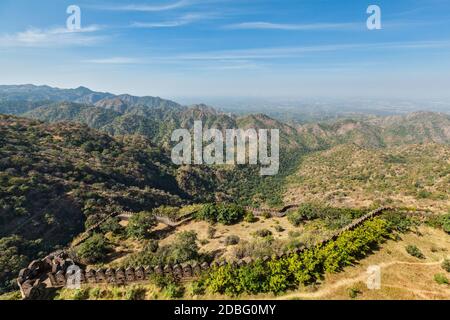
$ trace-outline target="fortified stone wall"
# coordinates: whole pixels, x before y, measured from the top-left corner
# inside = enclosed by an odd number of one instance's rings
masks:
[[[228,262],[212,263],[172,265],[158,266],[155,267],[143,266],[136,268],[128,268],[87,270],[81,266],[77,266],[64,252],[58,252],[48,256],[41,260],[34,261],[26,268],[21,270],[17,281],[24,299],[42,299],[46,297],[46,290],[53,288],[61,288],[78,280],[82,284],[93,284],[102,283],[115,284],[119,285],[148,280],[154,275],[165,275],[174,277],[181,280],[189,280],[199,276],[203,272],[207,271],[218,266],[226,265]],[[374,217],[391,208],[386,207],[382,207],[367,214],[327,238],[320,241],[313,245],[321,245],[336,239],[344,232],[352,230],[361,225],[366,221]],[[274,259],[280,259],[288,255],[295,253],[301,253],[308,248],[302,247],[286,253],[273,257],[264,256],[263,261]],[[244,259],[239,261],[229,262],[232,266],[238,267],[253,263],[251,259]]]

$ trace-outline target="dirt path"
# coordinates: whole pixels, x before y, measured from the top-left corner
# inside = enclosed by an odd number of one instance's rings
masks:
[[[326,287],[315,292],[306,292],[294,293],[282,296],[277,298],[279,300],[285,300],[298,298],[301,299],[319,299],[331,294],[337,290],[343,287],[347,287],[359,282],[363,282],[367,279],[367,275],[366,270],[356,277],[340,280]],[[378,264],[381,269],[385,269],[395,265],[426,266],[431,266],[440,265],[443,260],[438,262],[418,263],[399,261],[393,261],[391,262]],[[408,290],[422,296],[427,293],[430,294],[436,294],[437,292],[421,290],[416,289],[407,287],[395,287],[395,288]],[[390,287],[394,288],[394,286],[385,285],[386,287]]]

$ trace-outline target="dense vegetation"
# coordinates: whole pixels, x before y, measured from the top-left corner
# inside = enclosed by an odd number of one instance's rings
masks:
[[[143,239],[148,238],[151,232],[151,228],[157,225],[156,220],[153,214],[149,212],[140,212],[133,215],[130,219],[126,229],[128,237],[133,237],[137,239]]]
[[[152,145],[147,139],[137,136],[131,136],[115,139],[107,135],[94,131],[83,125],[66,123],[50,125],[35,121],[8,116],[0,116],[0,242],[9,242],[8,237],[17,235],[5,260],[6,265],[0,265],[2,272],[0,279],[3,288],[6,282],[32,259],[69,243],[78,233],[113,214],[119,213],[123,210],[137,212],[165,205],[179,205],[196,199],[196,195],[190,195],[190,190],[183,190],[183,178],[177,176],[178,168],[174,167],[164,151]],[[196,175],[192,172],[190,179],[196,179]],[[203,181],[198,178],[197,182],[200,187]]]
[[[245,214],[245,210],[240,206],[233,204],[207,204],[201,209],[196,213],[196,218],[200,220],[204,220],[213,223],[220,223],[226,225],[230,225],[235,224],[242,220]]]
[[[312,203],[304,203],[295,211],[293,211],[288,214],[288,219],[293,225],[298,226],[305,221],[317,219],[322,219],[327,227],[330,229],[337,229],[341,228],[346,225],[351,223],[353,220],[362,216],[367,212],[361,209],[345,208],[340,208],[328,206]]]
[[[245,293],[252,294],[272,292],[277,294],[301,285],[307,285],[315,282],[322,277],[325,272],[336,272],[351,264],[371,251],[381,242],[389,236],[388,224],[385,220],[376,218],[353,230],[344,233],[335,240],[323,245],[308,249],[300,254],[293,254],[281,259],[273,259],[265,263],[261,260],[246,266],[238,268],[228,265],[216,268],[213,272],[208,273],[201,281],[208,290],[212,292],[234,296]]]
[[[102,234],[94,234],[80,245],[77,252],[78,257],[83,261],[88,264],[90,263],[94,264],[103,261],[110,249],[106,239]]]
[[[190,261],[200,261],[208,258],[208,257],[200,254],[198,246],[196,242],[197,240],[197,235],[193,232],[182,232],[176,235],[176,239],[169,245],[163,246],[159,246],[158,243],[152,240],[146,244],[142,251],[131,255],[121,264],[126,267],[150,266],[154,267],[158,265],[174,264],[178,264]]]
[[[149,241],[141,253],[133,255],[125,262],[129,265],[167,263],[211,258],[198,253],[195,234],[185,234],[173,244],[161,247],[154,241],[148,239],[155,223],[154,214],[176,220],[185,214],[178,207],[191,202],[233,202],[237,205],[209,204],[197,212],[197,218],[211,222],[229,225],[245,220],[252,223],[255,219],[243,210],[242,205],[280,206],[284,202],[299,202],[318,201],[322,203],[351,202],[352,206],[366,207],[367,203],[408,205],[411,198],[424,208],[442,211],[447,209],[450,180],[449,117],[445,115],[422,113],[384,118],[344,119],[317,124],[287,125],[261,114],[240,116],[224,114],[204,105],[183,107],[171,101],[153,97],[137,97],[95,92],[83,87],[67,90],[28,86],[0,86],[0,112],[42,119],[55,125],[0,114],[0,261],[0,291],[10,290],[14,285],[13,277],[33,259],[65,246],[82,231],[101,222],[100,228],[78,248],[79,257],[89,262],[101,262],[110,250],[105,234]],[[223,129],[232,128],[281,129],[280,173],[272,177],[259,177],[259,166],[173,166],[168,151],[170,134],[174,128],[192,128],[194,120],[202,120],[206,127]],[[362,210],[340,209],[308,203],[288,216],[295,226],[306,220],[322,220],[328,229],[340,228],[362,214]],[[301,274],[296,271],[284,276],[275,272],[254,289],[252,282],[259,277],[267,277],[256,263],[253,274],[231,275],[247,285],[233,283],[231,293],[283,290],[276,284],[286,277],[288,285],[301,283]],[[260,256],[273,251],[273,236],[261,229],[256,234],[258,241],[251,245],[231,237],[227,243],[235,246],[239,256]],[[134,216],[125,230],[114,215],[123,211],[142,212]],[[408,222],[392,217],[387,219],[388,227],[400,231],[410,227]],[[450,219],[448,215],[430,222],[450,233]],[[287,263],[270,268],[293,268]],[[294,239],[289,245],[293,248],[299,244]],[[319,259],[320,268],[325,269],[324,262]],[[292,182],[287,193],[286,181]]]
[[[448,192],[450,185],[450,149],[449,145],[436,144],[410,145],[385,149],[372,149],[353,145],[341,145],[328,150],[309,155],[304,158],[296,174],[289,177],[290,186],[286,196],[289,200],[294,202],[298,195],[302,196],[303,201],[316,201],[332,203],[351,203],[356,206],[360,206],[368,201],[379,204],[408,207],[413,201],[420,208],[443,212],[447,211],[449,196]]]

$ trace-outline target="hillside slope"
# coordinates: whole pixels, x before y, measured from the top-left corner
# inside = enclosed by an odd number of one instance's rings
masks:
[[[193,170],[188,177],[193,185],[186,185],[182,170],[173,166],[165,151],[153,145],[146,139],[140,136],[129,136],[117,139],[79,124],[71,123],[59,123],[51,125],[37,121],[14,117],[0,115],[0,247],[6,249],[0,260],[0,282],[2,287],[8,286],[5,281],[17,273],[18,269],[41,252],[45,253],[67,243],[81,231],[110,214],[124,210],[133,211],[149,210],[164,204],[177,205],[194,200],[200,201],[208,196],[197,190],[202,190],[203,180]]]
[[[431,143],[400,146],[381,149],[366,148],[353,144],[340,145],[327,150],[311,154],[304,158],[296,173],[288,178],[288,190],[285,195],[285,202],[317,201],[343,205],[358,206],[373,205],[374,203],[401,206],[416,207],[426,210],[431,210],[445,213],[450,206],[449,192],[450,188],[450,146]]]

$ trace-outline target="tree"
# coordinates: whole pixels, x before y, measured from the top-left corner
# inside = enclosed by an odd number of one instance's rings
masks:
[[[114,235],[118,235],[122,233],[123,229],[123,227],[119,224],[119,220],[117,217],[113,217],[106,220],[100,227],[101,231],[105,233],[110,232],[114,234]]]
[[[153,214],[148,212],[143,211],[135,214],[131,217],[128,224],[126,228],[127,234],[130,237],[141,239],[148,238],[150,234],[150,230],[155,227],[157,223],[155,218]]]
[[[199,254],[199,248],[196,242],[197,240],[197,234],[193,231],[185,231],[177,234],[176,238],[171,246],[171,251],[170,258],[173,263],[182,263],[190,260],[194,260],[198,258]]]
[[[233,204],[206,204],[197,214],[197,219],[208,221],[212,223],[216,223],[217,222],[226,225],[231,225],[241,221],[245,214],[245,211],[243,207]]]
[[[245,211],[242,207],[237,205],[232,204],[230,205],[219,205],[218,208],[218,212],[217,221],[225,225],[231,225],[239,222],[244,217],[245,213]]]
[[[30,242],[17,235],[14,235],[9,237],[0,238],[0,286],[0,293],[8,291],[15,287],[15,280],[16,279],[12,280],[13,277],[16,277],[21,268],[25,268],[29,262],[30,259],[26,256],[27,252],[30,248]]]
[[[305,220],[310,220],[318,218],[320,209],[316,206],[312,204],[306,203],[301,205],[298,209],[298,210],[288,213],[288,219],[294,226],[298,226]]]
[[[106,256],[109,251],[109,246],[105,237],[101,234],[95,234],[89,238],[83,243],[80,246],[77,252],[79,257],[85,260],[89,263],[96,263],[102,261]]]

